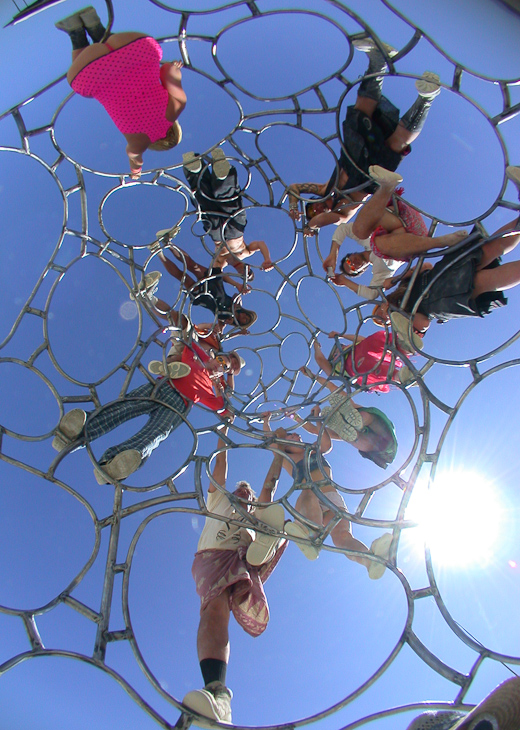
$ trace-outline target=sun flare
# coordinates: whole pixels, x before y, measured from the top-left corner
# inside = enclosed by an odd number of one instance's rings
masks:
[[[429,546],[434,563],[446,566],[469,566],[477,563],[483,566],[492,560],[495,546],[500,533],[502,511],[498,493],[492,481],[477,473],[462,470],[438,474],[428,489],[427,483],[417,483],[407,511],[407,518],[416,521],[419,525],[414,530],[417,543]]]

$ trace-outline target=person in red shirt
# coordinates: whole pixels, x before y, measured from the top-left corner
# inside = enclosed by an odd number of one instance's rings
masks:
[[[158,445],[180,426],[193,403],[198,403],[217,413],[221,418],[227,418],[230,414],[226,407],[224,392],[226,384],[232,391],[234,384],[234,376],[240,372],[243,362],[237,353],[218,353],[215,357],[192,341],[190,345],[180,341],[167,361],[168,377],[160,377],[156,381],[148,382],[127,393],[124,398],[115,401],[89,414],[81,409],[73,409],[62,416],[51,445],[59,452],[66,448],[72,451],[107,433],[128,420],[145,414],[149,415],[149,420],[141,430],[122,443],[111,447],[104,452],[94,470],[95,478],[99,484],[125,479],[139,468]]]

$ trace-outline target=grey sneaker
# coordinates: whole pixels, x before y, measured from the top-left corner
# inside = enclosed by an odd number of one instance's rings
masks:
[[[419,95],[430,100],[436,97],[441,92],[440,77],[432,72],[426,71],[422,74],[422,78],[417,80],[415,84]]]
[[[178,379],[187,376],[191,372],[191,368],[188,364],[176,361],[168,363],[166,368],[161,360],[152,360],[148,365],[148,370],[151,374],[161,376],[166,376],[171,379]]]
[[[104,484],[108,483],[106,475],[117,481],[124,479],[136,471],[141,464],[142,460],[140,452],[134,449],[121,452],[108,462],[102,465],[103,472],[97,467],[94,468],[94,475],[98,484]]]
[[[231,167],[229,163],[226,158],[224,151],[219,147],[211,151],[211,156],[213,161],[212,165],[213,171],[215,175],[218,179],[223,180],[227,177],[230,171]]]
[[[177,236],[181,229],[180,224],[168,229],[162,229],[156,232],[157,241],[150,245],[155,245],[159,240],[165,239],[165,243],[167,243],[171,240]]]
[[[155,297],[155,293],[162,275],[159,271],[154,271],[146,274],[143,280],[138,285],[137,295],[148,299],[153,305],[157,302],[157,298]],[[130,292],[130,299],[135,300],[137,294]]]
[[[70,31],[80,30],[84,28],[83,22],[80,15],[81,11],[79,11],[55,23],[55,27],[67,33],[72,32]]]
[[[77,12],[80,17],[82,21],[85,28],[94,28],[101,24],[101,21],[97,13],[97,12],[93,6],[89,6]]]
[[[221,723],[228,724],[232,724],[231,706],[232,692],[225,685],[218,681],[207,683],[204,689],[191,691],[183,698],[183,704],[189,709],[204,717]],[[210,728],[214,726],[202,720],[199,720],[195,718],[192,723],[203,728]]]
[[[416,717],[408,727],[407,730],[449,730],[459,720],[465,716],[465,713],[454,711],[428,711]]]
[[[85,411],[81,409],[73,409],[62,416],[56,431],[55,437],[52,442],[52,446],[56,451],[61,451],[78,438],[82,432],[86,421],[87,416]]]
[[[192,150],[183,154],[182,158],[183,162],[183,166],[191,172],[196,173],[200,172],[202,168],[202,161],[200,156],[195,154]]]
[[[362,52],[369,53],[375,50],[379,52],[379,48],[376,44],[374,40],[369,36],[363,36],[365,37],[355,38],[352,41],[354,47]],[[398,54],[398,50],[394,48],[390,45],[386,43],[381,44],[385,50],[390,58]]]

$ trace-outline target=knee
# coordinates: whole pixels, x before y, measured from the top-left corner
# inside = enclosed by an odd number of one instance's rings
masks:
[[[363,240],[367,238],[371,235],[372,231],[367,225],[364,225],[362,219],[361,221],[359,215],[354,221],[352,227],[352,234],[358,238]]]
[[[208,623],[221,623],[223,620],[227,620],[229,611],[228,602],[228,595],[226,591],[208,603],[204,610],[204,614]]]

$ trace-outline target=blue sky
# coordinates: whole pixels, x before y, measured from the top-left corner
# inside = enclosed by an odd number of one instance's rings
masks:
[[[306,9],[317,13],[283,12],[252,19],[245,3],[229,7],[200,0],[190,4],[187,46],[193,68],[183,73],[189,103],[181,119],[185,136],[176,151],[145,154],[145,170],[167,168],[162,174],[144,173],[141,184],[119,184],[127,168],[123,140],[98,103],[73,96],[63,80],[21,109],[28,130],[48,126],[58,108],[54,139],[66,155],[53,177],[41,161],[53,166],[59,156],[47,131],[29,138],[33,159],[21,153],[20,135],[10,114],[0,120],[2,218],[0,352],[2,543],[0,593],[0,730],[45,730],[52,727],[151,728],[158,726],[106,672],[64,654],[93,655],[95,623],[57,598],[64,592],[98,612],[110,534],[104,520],[112,514],[114,489],[96,485],[86,449],[67,456],[54,470],[51,433],[59,418],[59,399],[75,397],[108,403],[119,396],[130,366],[159,357],[166,338],[160,325],[132,306],[127,294],[140,267],[157,268],[145,249],[157,230],[178,222],[187,211],[177,242],[201,262],[210,260],[182,186],[181,154],[189,150],[206,151],[218,144],[235,160],[249,199],[247,239],[266,239],[278,268],[268,274],[259,271],[245,305],[261,313],[250,337],[234,340],[248,363],[235,388],[247,412],[302,402],[310,383],[295,372],[311,355],[308,342],[316,332],[342,328],[355,329],[358,299],[347,289],[333,291],[324,281],[319,256],[328,253],[332,229],[304,242],[279,204],[288,182],[328,180],[340,144],[333,138],[356,89],[343,98],[346,84],[333,77],[319,87],[331,110],[320,114],[313,85],[342,69],[350,50],[344,34],[360,31],[359,16],[385,41],[401,48],[413,38],[415,22],[427,35],[395,66],[400,76],[385,80],[385,92],[404,113],[415,97],[414,80],[427,68],[451,87],[456,63],[466,66],[458,95],[445,89],[434,103],[426,128],[401,166],[407,199],[446,225],[462,225],[479,216],[489,233],[515,217],[495,200],[517,201],[515,189],[504,184],[504,163],[520,163],[519,116],[494,127],[487,121],[503,110],[501,86],[489,79],[519,80],[518,17],[496,0],[453,3],[400,0],[391,6],[376,0],[352,0],[346,8],[325,1],[256,2],[261,12]],[[399,517],[403,496],[392,477],[410,478],[421,448],[433,456],[444,437],[437,473],[458,475],[443,508],[428,575],[424,554],[411,528],[401,532],[396,569],[374,583],[363,570],[331,548],[310,564],[292,544],[267,585],[272,620],[264,635],[254,641],[231,622],[231,659],[227,682],[234,692],[234,721],[242,725],[275,725],[318,715],[320,729],[339,728],[373,713],[411,703],[455,700],[460,688],[433,670],[406,644],[394,655],[406,626],[440,660],[461,674],[469,673],[479,654],[459,639],[448,624],[455,621],[492,652],[520,660],[518,621],[519,552],[517,386],[519,292],[512,290],[507,307],[482,320],[431,326],[418,367],[430,366],[424,380],[437,402],[428,406],[418,389],[359,395],[358,402],[383,408],[396,425],[400,449],[393,466],[384,473],[343,443],[327,457],[352,513],[367,489],[377,488],[355,535],[369,543]],[[137,657],[127,640],[109,644],[105,666],[126,680],[164,721],[174,724],[179,713],[170,700],[202,685],[195,650],[198,604],[191,575],[191,561],[203,523],[193,492],[198,464],[204,474],[216,446],[212,415],[193,408],[187,425],[175,432],[127,482],[122,507],[143,506],[122,519],[117,561],[131,564],[127,585],[116,575],[109,630],[134,629]],[[56,21],[84,4],[69,0],[0,33],[1,111],[10,109],[65,73],[70,59],[69,40],[53,28]],[[181,4],[170,13],[144,0],[114,0],[115,31],[134,29],[162,38],[176,38]],[[497,506],[500,533],[486,557],[461,565],[440,549],[458,530],[448,518],[463,520],[471,505],[482,542],[491,530],[491,507]],[[228,484],[246,477],[258,491],[271,460],[255,432],[244,433],[245,422],[237,418]],[[474,703],[510,673],[495,657],[480,665],[465,700]],[[33,613],[45,648],[54,652],[8,663],[31,649],[21,617]],[[82,203],[72,160],[82,166],[90,242],[82,249]],[[92,444],[95,455],[137,429],[137,421]],[[431,597],[411,597],[434,581],[449,613],[447,622]],[[346,707],[328,713],[389,662],[386,672]],[[356,51],[342,78],[353,83],[366,67],[366,56]],[[406,726],[414,711],[372,723],[377,730]],[[474,389],[466,360],[481,357],[478,368],[486,376]],[[175,302],[179,285],[163,276],[160,295]],[[166,61],[180,57],[175,40],[162,43]],[[0,7],[1,24],[8,22],[15,7],[5,1]],[[306,109],[300,130],[290,94]],[[507,84],[512,104],[520,103],[520,85]],[[420,492],[430,469],[426,458],[415,491]],[[471,496],[462,507],[455,497],[468,483]],[[169,502],[168,478],[172,478],[181,498]],[[284,474],[276,496],[286,495],[292,483]],[[477,491],[476,474],[487,484],[488,493]],[[121,595],[128,588],[128,614],[124,616]],[[427,433],[415,446],[415,424]],[[109,249],[100,257],[98,244],[109,239]],[[218,33],[217,64],[210,43]],[[130,388],[144,381],[135,370]],[[99,14],[106,18],[104,3],[95,1]],[[204,321],[204,311],[192,311],[196,321]],[[219,85],[226,73],[237,82]]]

